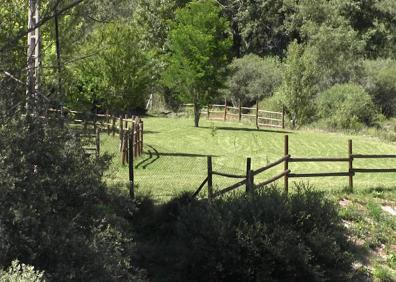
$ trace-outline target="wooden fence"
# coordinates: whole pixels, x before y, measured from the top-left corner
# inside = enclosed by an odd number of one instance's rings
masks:
[[[292,157],[289,152],[289,139],[288,135],[285,135],[284,144],[284,155],[279,159],[263,167],[253,170],[251,168],[251,158],[247,158],[246,165],[246,173],[243,175],[237,175],[219,172],[213,170],[212,163],[212,157],[208,155],[207,162],[207,176],[194,194],[195,198],[205,186],[207,183],[208,193],[208,199],[210,200],[216,197],[244,186],[245,186],[246,192],[250,192],[255,189],[263,187],[283,178],[284,180],[284,187],[285,193],[288,193],[289,187],[289,178],[332,177],[344,177],[348,178],[350,191],[353,191],[353,177],[358,173],[389,173],[396,172],[396,168],[379,168],[375,169],[369,168],[354,168],[353,163],[354,159],[383,159],[388,158],[396,159],[396,155],[382,155],[354,154],[352,140],[348,141],[348,157]],[[293,173],[289,167],[289,163],[305,163],[307,162],[344,162],[347,166],[346,171],[336,172],[306,173]],[[213,175],[223,176],[229,178],[241,179],[239,182],[215,192],[213,189],[213,183],[212,181]],[[284,166],[281,172],[273,177],[263,182],[255,184],[254,181],[254,177],[270,169],[282,165]]]
[[[209,105],[203,108],[202,114],[206,115],[208,120],[233,121],[242,121],[242,119],[246,119],[254,121],[257,128],[264,127],[280,128],[284,129],[285,125],[285,112],[279,112],[263,110],[259,109],[258,103],[256,103],[256,107],[242,107],[240,101],[238,107],[230,106],[227,103],[227,99],[225,99],[223,104],[217,104]],[[193,107],[193,104],[184,104],[184,107]]]
[[[84,147],[88,154],[95,152],[98,157],[100,153],[100,132],[106,131],[109,136],[119,135],[120,145],[119,147],[121,155],[121,159],[123,166],[129,161],[128,146],[129,139],[132,138],[131,145],[132,143],[133,157],[139,157],[143,152],[143,134],[144,128],[143,121],[140,117],[129,115],[125,115],[115,116],[108,113],[104,114],[85,113],[71,110],[67,110],[66,113],[69,121],[75,124],[81,125],[84,133],[77,135],[82,138],[88,138],[90,137],[95,139],[95,147]],[[59,113],[59,110],[50,109],[49,112]],[[91,127],[94,133],[89,133]]]

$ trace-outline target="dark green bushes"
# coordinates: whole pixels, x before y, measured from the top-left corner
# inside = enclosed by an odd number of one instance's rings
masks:
[[[337,84],[320,94],[317,99],[317,106],[319,118],[321,118],[325,123],[327,127],[341,129],[359,129],[364,125],[372,125],[378,115],[376,108],[369,94],[360,86],[349,83],[347,84]]]
[[[177,239],[179,243],[178,263],[182,281],[320,281],[343,281],[351,267],[351,257],[347,251],[347,239],[335,206],[323,197],[321,193],[309,191],[300,191],[287,198],[274,188],[256,193],[252,196],[235,196],[217,200],[211,205],[199,203],[194,203],[181,210],[177,225]]]
[[[132,264],[130,255],[133,249],[131,234],[126,235],[126,216],[119,213],[120,208],[108,208],[112,204],[116,204],[115,196],[107,194],[101,177],[107,165],[106,159],[96,160],[85,156],[79,143],[71,136],[67,130],[35,120],[12,121],[0,129],[0,268],[7,268],[14,259],[18,259],[22,262],[45,272],[47,277],[54,281],[112,281],[120,279],[125,281],[141,277]],[[124,203],[125,211],[129,205]]]

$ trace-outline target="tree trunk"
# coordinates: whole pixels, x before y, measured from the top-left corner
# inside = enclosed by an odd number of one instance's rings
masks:
[[[198,104],[196,103],[194,103],[194,125],[195,127],[199,127],[200,112],[200,108]]]

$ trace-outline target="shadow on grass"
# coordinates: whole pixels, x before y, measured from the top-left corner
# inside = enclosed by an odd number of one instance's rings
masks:
[[[272,133],[289,134],[293,134],[293,132],[289,131],[280,130],[274,129],[262,129],[252,128],[234,127],[216,127],[216,130],[235,131],[257,132],[268,133]],[[212,129],[212,127],[206,126],[201,126],[200,128],[208,129]]]
[[[150,148],[150,149],[144,152],[144,153],[148,155],[145,159],[136,164],[135,168],[137,168],[141,167],[145,169],[156,161],[162,156],[169,157],[178,157],[199,158],[206,158],[210,155],[205,154],[186,153],[178,152],[172,152],[166,153],[160,152],[154,147],[150,145],[146,144],[144,145]],[[218,157],[218,155],[211,155],[213,157]]]

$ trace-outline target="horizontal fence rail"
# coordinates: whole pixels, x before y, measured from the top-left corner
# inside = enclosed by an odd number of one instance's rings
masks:
[[[236,175],[215,171],[212,168],[212,157],[208,156],[208,175],[207,177],[194,194],[195,198],[203,188],[205,184],[208,184],[208,199],[210,200],[216,197],[237,189],[245,185],[248,193],[254,190],[268,185],[283,178],[284,180],[284,187],[285,193],[288,193],[289,178],[301,178],[324,177],[348,177],[350,190],[353,191],[353,177],[359,173],[396,173],[396,168],[357,168],[353,167],[353,159],[396,159],[396,154],[390,154],[386,155],[382,154],[353,154],[353,145],[352,140],[348,140],[348,157],[292,157],[289,151],[289,139],[288,135],[285,135],[284,142],[284,156],[275,161],[255,170],[251,170],[251,158],[247,158],[246,165],[246,175]],[[289,163],[304,163],[307,162],[336,162],[347,163],[348,165],[345,171],[337,172],[322,172],[314,173],[310,172],[296,173],[292,173],[292,171],[289,167]],[[212,175],[216,175],[231,178],[241,178],[244,179],[234,184],[213,193]],[[283,170],[279,173],[265,181],[255,184],[254,181],[254,177],[268,170],[283,164]]]

